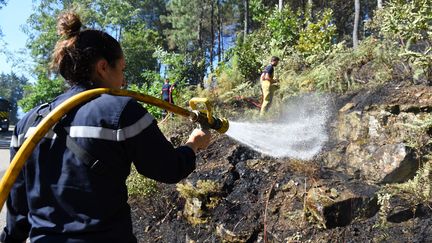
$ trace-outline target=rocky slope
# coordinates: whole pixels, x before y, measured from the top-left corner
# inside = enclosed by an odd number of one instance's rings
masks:
[[[392,191],[392,186],[412,179],[430,151],[430,136],[432,132],[432,87],[392,84],[372,90],[365,90],[335,98],[336,113],[329,127],[331,138],[321,154],[310,161],[301,161],[286,159],[273,159],[255,152],[223,135],[215,137],[208,150],[200,153],[197,169],[188,179],[177,185],[158,184],[159,193],[150,198],[131,198],[135,233],[141,242],[408,242],[432,242],[432,215],[427,199],[419,200],[409,193]],[[173,141],[178,141],[180,131],[173,136]],[[429,188],[422,188],[420,192],[429,193]],[[428,169],[426,176],[422,179],[429,180]]]

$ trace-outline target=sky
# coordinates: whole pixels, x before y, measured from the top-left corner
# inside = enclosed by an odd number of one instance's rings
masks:
[[[1,48],[12,54],[13,57],[23,57],[17,52],[25,50],[25,45],[27,38],[26,34],[23,33],[21,26],[25,25],[27,19],[30,15],[32,10],[32,0],[8,0],[6,6],[0,9],[0,27],[4,37],[0,37],[1,41],[7,43],[5,48],[0,45]],[[12,71],[18,74],[23,75],[30,79],[31,79],[29,72],[23,67],[29,67],[29,63],[24,64],[22,63],[14,63],[10,60],[0,50],[0,73],[11,73]],[[29,57],[23,59],[29,60]]]

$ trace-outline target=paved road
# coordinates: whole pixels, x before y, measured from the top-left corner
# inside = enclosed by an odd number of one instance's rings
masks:
[[[0,178],[4,176],[3,175],[7,168],[9,164],[9,150],[10,140],[12,132],[11,128],[10,131],[6,133],[2,132],[0,134]],[[2,230],[5,225],[6,213],[6,209],[4,206],[0,214],[0,230]]]

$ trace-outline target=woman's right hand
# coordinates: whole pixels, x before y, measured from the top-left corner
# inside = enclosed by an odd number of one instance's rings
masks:
[[[207,129],[201,130],[203,129],[194,129],[189,138],[187,142],[186,141],[186,146],[187,146],[193,149],[196,154],[199,149],[204,149],[209,145],[211,137],[211,134],[209,130]]]

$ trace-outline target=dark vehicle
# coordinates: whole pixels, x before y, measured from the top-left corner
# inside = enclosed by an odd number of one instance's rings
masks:
[[[10,102],[0,97],[0,125],[1,131],[8,131],[9,127],[9,121],[10,123],[9,117],[11,106]]]

